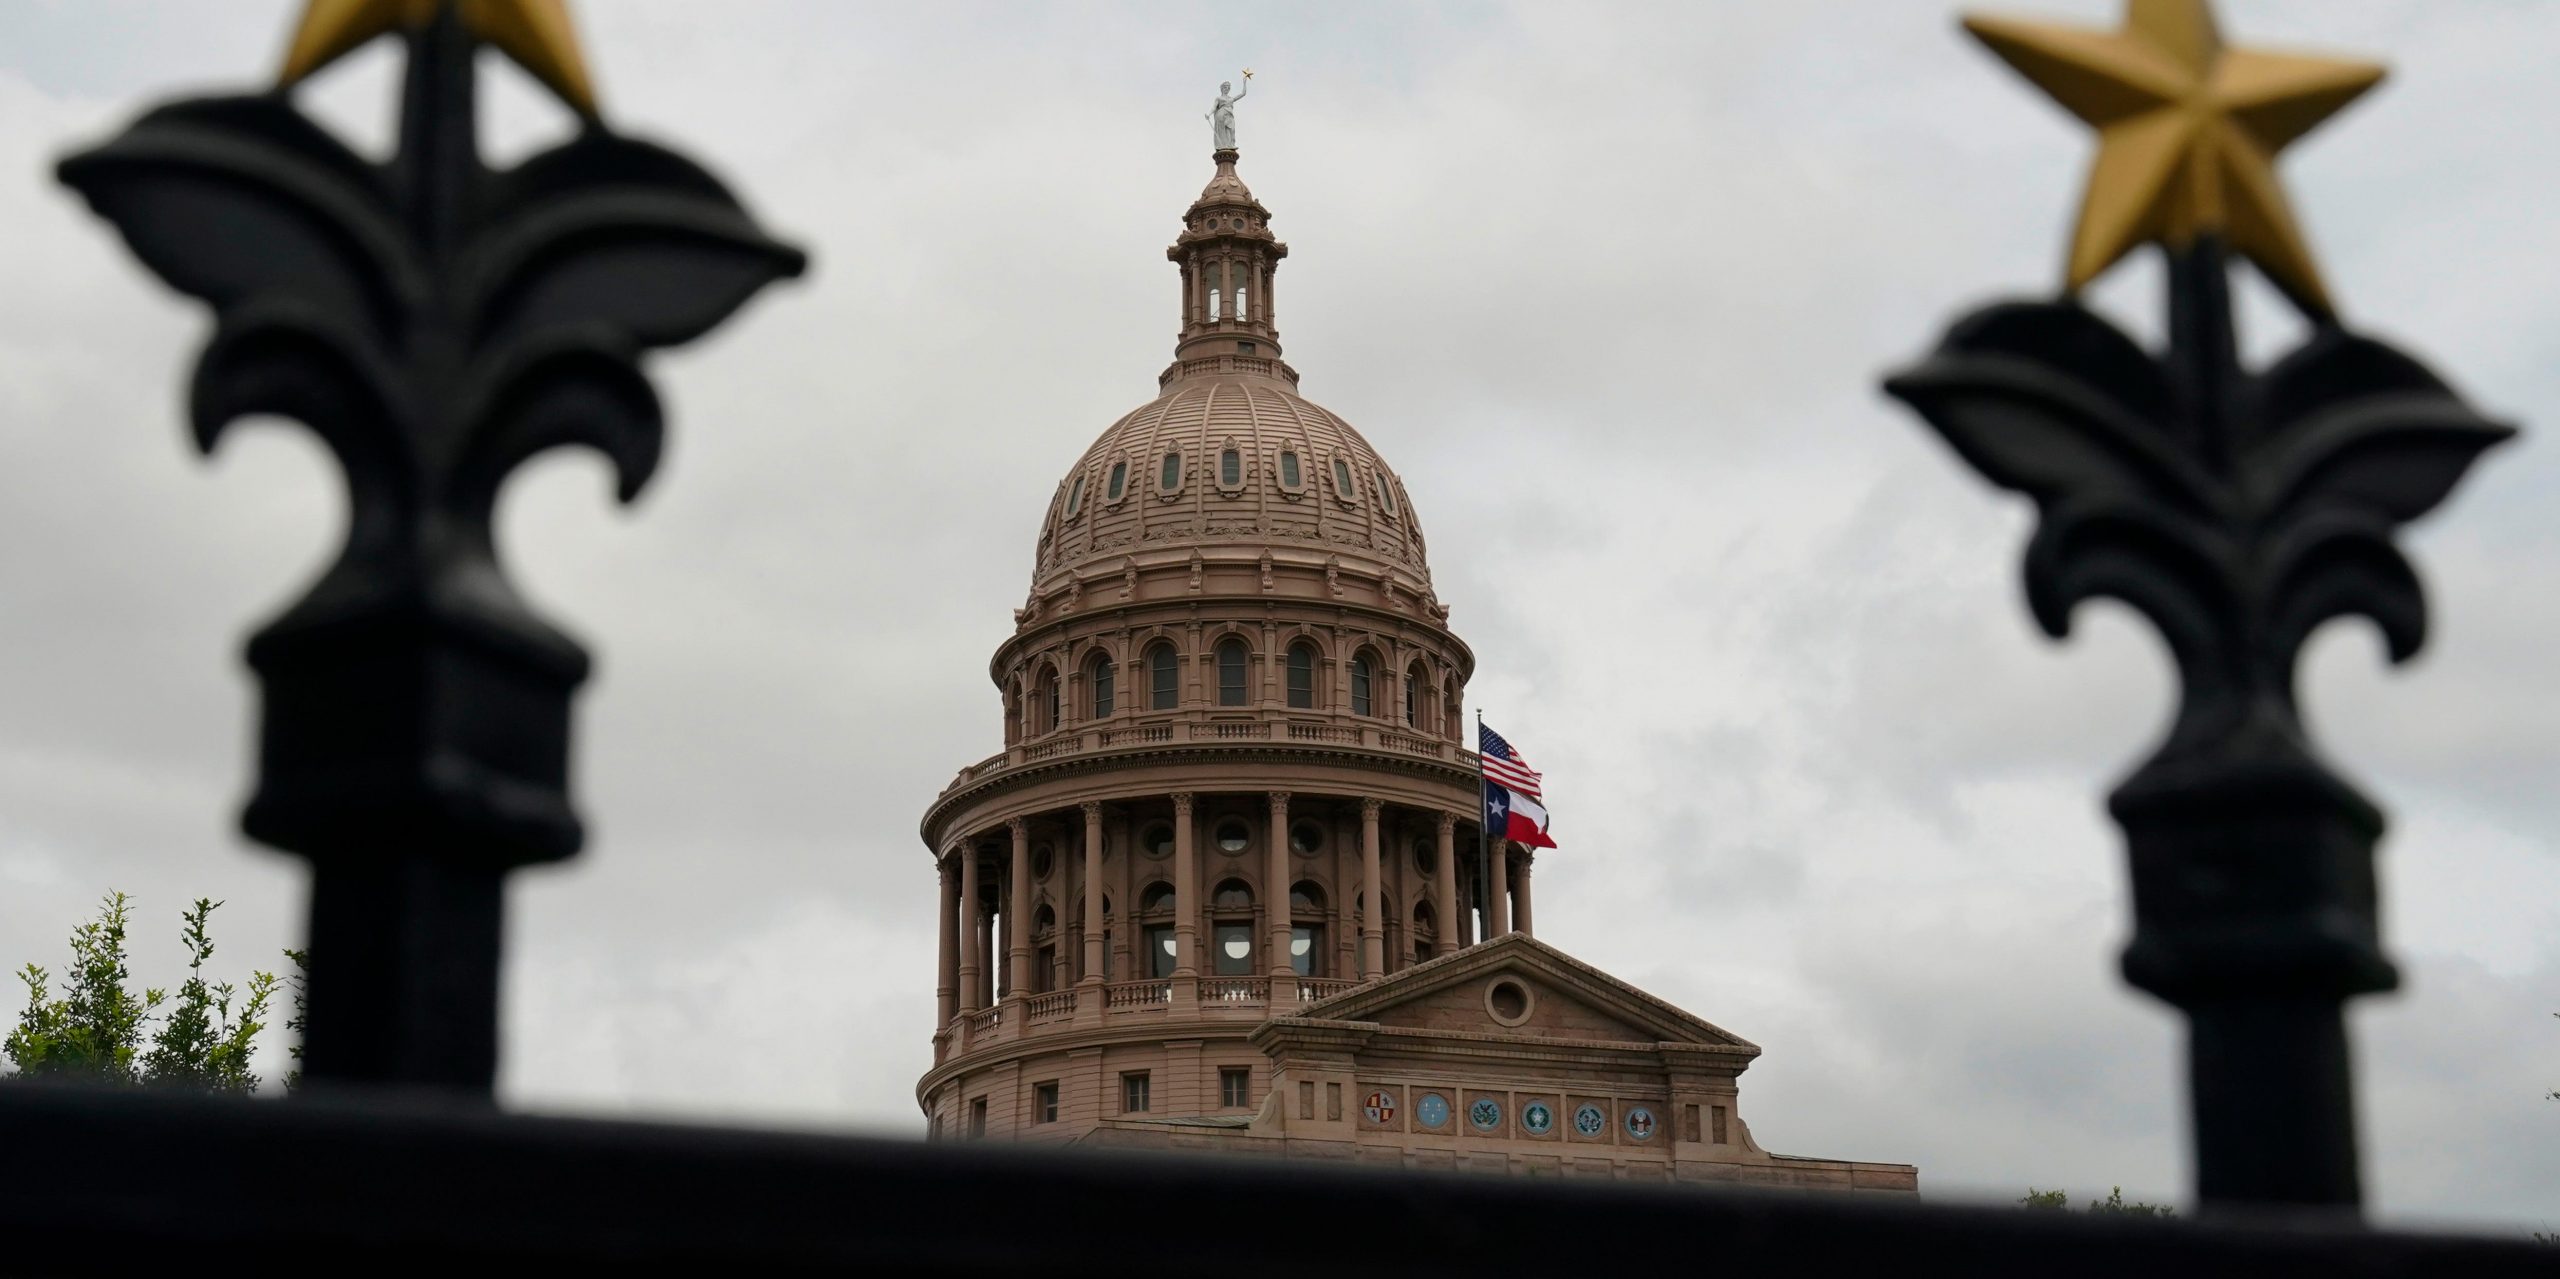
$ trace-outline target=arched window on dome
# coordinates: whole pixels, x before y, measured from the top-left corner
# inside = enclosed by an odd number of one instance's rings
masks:
[[[1226,263],[1222,260],[1213,260],[1206,264],[1209,285],[1208,302],[1208,319],[1215,322],[1226,318],[1224,310],[1226,269]]]
[[[1373,714],[1373,686],[1376,664],[1370,651],[1362,650],[1352,660],[1350,672],[1352,714],[1368,717]]]
[[[1356,503],[1357,494],[1347,462],[1337,454],[1331,461],[1335,492],[1338,499],[1346,504]]]
[[[1250,975],[1253,971],[1253,892],[1242,880],[1230,879],[1219,883],[1211,893],[1213,972],[1218,975]]]
[[[1239,489],[1243,482],[1240,449],[1226,448],[1221,451],[1219,466],[1219,484],[1223,489]]]
[[[1462,739],[1461,709],[1462,701],[1453,675],[1443,681],[1441,707],[1442,732],[1452,740]]]
[[[1034,682],[1032,696],[1032,722],[1026,726],[1031,734],[1038,735],[1054,731],[1060,727],[1060,696],[1059,681],[1054,668],[1044,666]]]
[[[1293,709],[1313,709],[1317,658],[1314,645],[1303,641],[1289,648],[1287,659],[1287,705]]]
[[[1034,928],[1033,993],[1042,994],[1050,993],[1059,988],[1061,971],[1055,911],[1045,903],[1034,913]]]
[[[1085,477],[1079,473],[1073,481],[1066,508],[1065,518],[1073,521],[1080,513],[1085,486]]]
[[[1173,647],[1167,643],[1160,643],[1148,650],[1147,661],[1149,676],[1149,708],[1155,711],[1178,709],[1179,697],[1178,663]]]
[[[1183,477],[1183,459],[1179,450],[1168,450],[1161,459],[1159,475],[1159,489],[1162,494],[1170,496],[1179,492]]]
[[[1128,465],[1127,460],[1116,460],[1112,466],[1108,476],[1105,499],[1106,503],[1117,503],[1125,496]]]
[[[1290,897],[1292,921],[1290,960],[1293,971],[1301,977],[1320,977],[1326,975],[1323,954],[1325,896],[1321,886],[1311,881],[1300,881],[1292,886]]]
[[[1279,455],[1279,484],[1283,491],[1295,495],[1304,489],[1304,478],[1299,454],[1293,450],[1284,449]]]
[[[1248,648],[1241,639],[1230,637],[1219,644],[1215,650],[1218,687],[1218,704],[1223,707],[1240,707],[1248,704],[1247,692]]]
[[[1172,885],[1158,881],[1146,886],[1139,900],[1140,936],[1143,953],[1139,966],[1153,979],[1163,979],[1171,976],[1176,966],[1177,954],[1177,931],[1172,919],[1176,902],[1175,890]]]
[[[1393,482],[1383,470],[1378,473],[1376,481],[1383,512],[1391,518],[1396,518],[1399,513]]]
[[[1403,689],[1404,705],[1404,722],[1408,728],[1419,728],[1424,722],[1421,715],[1422,690],[1427,678],[1421,665],[1417,663],[1406,672]]]
[[[1087,671],[1091,702],[1092,718],[1107,718],[1115,712],[1116,668],[1109,654],[1097,654],[1088,661]]]

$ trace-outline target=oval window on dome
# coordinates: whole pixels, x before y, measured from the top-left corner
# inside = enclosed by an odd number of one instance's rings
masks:
[[[1279,456],[1279,478],[1282,489],[1294,492],[1304,487],[1299,457],[1293,450],[1283,450]]]
[[[1182,474],[1182,459],[1179,451],[1169,451],[1164,455],[1160,468],[1159,485],[1160,491],[1168,495],[1175,493],[1179,490]]]
[[[1106,502],[1119,502],[1125,494],[1128,464],[1126,461],[1116,461],[1110,471],[1106,489]]]
[[[1398,508],[1392,482],[1382,471],[1378,477],[1377,484],[1383,511],[1392,518],[1398,515]]]
[[[1222,488],[1233,489],[1240,487],[1242,482],[1241,461],[1240,450],[1233,448],[1227,448],[1222,451],[1220,458],[1220,475],[1219,482]]]
[[[1066,517],[1072,521],[1080,512],[1085,483],[1084,477],[1080,473],[1073,482],[1067,504]]]
[[[1338,456],[1332,460],[1332,468],[1337,497],[1344,502],[1353,502],[1356,497],[1356,491],[1353,485],[1350,470],[1346,462]]]

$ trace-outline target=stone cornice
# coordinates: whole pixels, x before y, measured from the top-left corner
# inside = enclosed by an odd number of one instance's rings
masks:
[[[1469,807],[1480,783],[1476,771],[1451,760],[1439,760],[1387,749],[1320,743],[1286,744],[1268,741],[1230,743],[1198,742],[1097,749],[1009,767],[945,792],[928,807],[918,828],[929,849],[936,846],[937,828],[954,812],[1031,784],[1089,774],[1102,775],[1150,766],[1309,764],[1343,767],[1371,773],[1391,773],[1449,787],[1457,794],[1453,804]]]
[[[1018,625],[1016,632],[1000,643],[988,661],[988,677],[1000,687],[1012,666],[1041,649],[1118,630],[1168,625],[1168,616],[1185,626],[1197,615],[1214,613],[1221,618],[1261,620],[1267,610],[1278,620],[1336,627],[1350,626],[1378,634],[1427,637],[1447,646],[1464,682],[1476,668],[1473,650],[1442,620],[1429,614],[1350,597],[1308,598],[1292,594],[1215,592],[1089,604],[1064,613],[1050,608],[1053,599],[1067,593],[1058,586],[1072,580],[1091,601],[1099,585],[1112,585],[1122,579],[1125,570],[1086,574],[1059,568],[1034,596],[1041,604],[1041,617]],[[1191,555],[1166,552],[1163,561],[1144,560],[1149,569],[1187,569]],[[1209,555],[1203,550],[1202,563],[1236,566],[1258,563],[1258,556]],[[1417,577],[1417,598],[1431,599],[1428,580]],[[1382,580],[1390,570],[1381,564],[1362,576]]]

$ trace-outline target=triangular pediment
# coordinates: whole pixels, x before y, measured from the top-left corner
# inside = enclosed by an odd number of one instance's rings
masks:
[[[1670,1043],[1759,1051],[1747,1041],[1527,935],[1514,932],[1385,976],[1301,1008],[1294,1017],[1314,1021],[1366,1023],[1391,1029],[1646,1045]]]

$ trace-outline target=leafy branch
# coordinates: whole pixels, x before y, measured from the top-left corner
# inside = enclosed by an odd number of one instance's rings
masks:
[[[18,973],[29,997],[16,1026],[0,1044],[19,1078],[130,1087],[162,1087],[244,1095],[256,1092],[261,1079],[251,1068],[255,1045],[282,981],[273,973],[253,970],[244,987],[208,979],[205,969],[215,950],[208,923],[221,902],[200,897],[183,914],[181,938],[189,953],[189,974],[172,1001],[164,989],[131,990],[126,942],[132,899],[120,891],[104,896],[97,918],[76,926],[70,938],[72,957],[60,998],[52,994],[52,973],[32,963]],[[298,977],[294,984],[297,1011],[300,1004]],[[287,1027],[299,1029],[299,1011]]]

